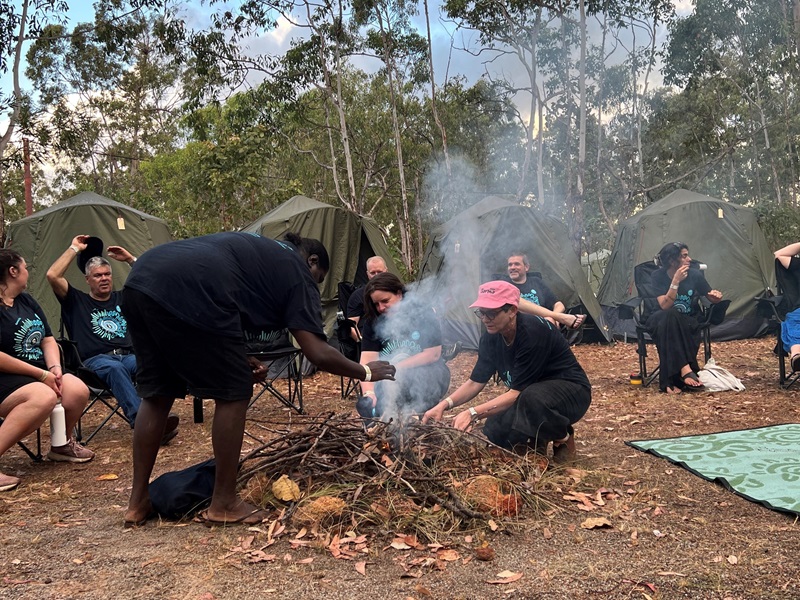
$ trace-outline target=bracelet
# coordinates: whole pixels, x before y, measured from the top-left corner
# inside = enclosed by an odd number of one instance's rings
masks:
[[[369,382],[370,382],[372,377],[371,369],[366,365],[362,365],[365,370],[365,376],[362,381]]]
[[[443,400],[446,402],[447,406],[448,409],[452,409],[454,405],[454,403],[453,399],[449,396]]]
[[[474,407],[470,407],[468,412],[469,412],[472,421],[478,420],[479,416],[475,408]]]
[[[670,289],[674,290],[678,290],[679,285],[670,284]]]
[[[76,255],[80,253],[80,251],[78,247],[74,245],[70,245],[69,248],[70,249],[74,251]]]
[[[42,370],[42,374],[40,377],[39,381],[41,382],[45,382],[50,373],[50,372],[46,370]]]
[[[54,365],[49,367],[48,366],[48,371],[50,371],[55,368],[61,368],[61,365]]]

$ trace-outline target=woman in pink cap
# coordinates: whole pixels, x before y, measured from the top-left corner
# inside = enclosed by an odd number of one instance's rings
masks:
[[[513,284],[503,281],[490,281],[480,286],[477,300],[471,306],[486,328],[480,340],[477,361],[469,380],[424,415],[423,422],[442,419],[445,410],[467,403],[480,393],[494,374],[498,373],[508,388],[505,392],[486,402],[457,414],[452,425],[464,431],[477,421],[485,419],[483,431],[489,440],[500,446],[522,452],[532,449],[545,456],[549,442],[553,441],[553,461],[563,463],[574,459],[575,447],[573,424],[585,414],[591,402],[591,384],[563,336],[546,320],[518,312],[520,292]]]

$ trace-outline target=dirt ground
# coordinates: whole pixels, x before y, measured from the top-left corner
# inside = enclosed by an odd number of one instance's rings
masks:
[[[663,395],[654,386],[644,389],[630,386],[628,374],[637,366],[633,344],[579,345],[574,350],[593,383],[593,405],[576,428],[579,459],[573,470],[549,469],[542,479],[542,493],[554,508],[440,537],[432,544],[398,539],[412,532],[370,530],[361,540],[343,530],[316,540],[289,527],[282,532],[271,522],[258,527],[208,528],[197,522],[152,522],[131,531],[121,527],[131,479],[131,432],[122,425],[104,429],[91,444],[98,458],[85,466],[32,462],[15,447],[2,458],[2,470],[25,478],[18,490],[0,495],[0,598],[72,599],[151,598],[206,600],[234,598],[427,599],[553,598],[740,599],[800,597],[800,527],[796,519],[745,500],[666,461],[631,449],[622,441],[712,432],[799,421],[798,390],[784,391],[777,386],[777,361],[771,353],[772,338],[713,344],[715,359],[745,382],[746,392]],[[212,402],[205,402],[206,422],[194,425],[190,400],[175,403],[183,423],[178,437],[160,453],[155,474],[183,467],[209,457]],[[304,380],[306,410],[348,412],[352,404],[339,398],[339,378],[319,373]],[[286,419],[288,409],[264,398],[251,409],[258,420]],[[467,379],[476,355],[464,352],[450,363],[454,387]],[[580,527],[589,518],[605,518],[610,526],[590,530]],[[337,533],[340,548],[352,550],[334,557]],[[490,384],[483,395],[500,392]],[[582,493],[592,501],[575,501]]]

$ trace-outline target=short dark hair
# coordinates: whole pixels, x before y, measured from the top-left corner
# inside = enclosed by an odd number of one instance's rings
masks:
[[[530,267],[529,259],[528,258],[527,254],[523,252],[513,251],[508,254],[508,258],[515,257],[513,256],[518,256],[522,258],[523,262],[523,263],[526,267]]]
[[[378,314],[374,304],[371,299],[371,293],[375,291],[382,291],[404,295],[406,291],[403,282],[395,275],[389,272],[384,272],[377,275],[368,281],[364,289],[364,308],[365,318],[372,319],[377,318]]]
[[[679,262],[681,253],[685,249],[689,250],[686,244],[679,242],[670,242],[663,247],[659,252],[657,259],[658,259],[658,264],[665,269],[671,267],[673,262]]]
[[[312,238],[303,238],[297,233],[289,232],[285,234],[284,239],[292,244],[301,251],[306,259],[312,255],[318,256],[318,264],[320,268],[327,272],[330,267],[330,261],[328,253],[324,245],[319,240]]]

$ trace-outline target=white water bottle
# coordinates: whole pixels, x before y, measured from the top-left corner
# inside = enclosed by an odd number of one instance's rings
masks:
[[[54,408],[51,414],[50,421],[51,447],[59,447],[67,444],[65,414],[64,409],[60,402],[54,407]]]

